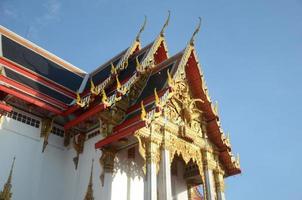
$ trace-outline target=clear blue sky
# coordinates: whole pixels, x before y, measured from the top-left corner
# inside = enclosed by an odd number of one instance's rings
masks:
[[[170,56],[184,48],[190,37],[197,22],[198,15],[203,18],[202,29],[196,40],[196,46],[203,68],[212,99],[219,101],[222,125],[225,132],[230,132],[233,151],[241,154],[242,175],[228,178],[226,190],[227,199],[235,200],[302,199],[302,163],[301,148],[302,134],[300,125],[301,121],[302,105],[302,0],[233,0],[229,1],[221,0],[212,1],[208,0],[174,1],[163,0],[149,1],[144,0],[128,1],[93,0],[87,1],[82,0],[76,1],[68,0],[64,1],[54,0],[37,1],[31,0],[0,0],[0,24],[43,47],[88,72],[129,46],[133,40],[143,20],[143,16],[147,14],[148,20],[146,29],[142,36],[143,45],[149,43],[156,37],[167,15],[167,10],[171,10],[171,19],[166,35]]]

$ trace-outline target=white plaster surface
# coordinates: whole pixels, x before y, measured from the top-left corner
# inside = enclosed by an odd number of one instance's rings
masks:
[[[77,171],[72,160],[77,155],[73,148],[63,146],[63,138],[55,135],[51,134],[49,138],[49,143],[44,153],[42,153],[43,138],[40,138],[40,128],[35,128],[10,118],[4,117],[4,121],[0,128],[0,188],[2,188],[7,179],[11,165],[14,156],[16,156],[15,166],[13,176],[12,185],[13,199],[48,200],[81,200],[84,198],[89,180],[92,159],[94,159],[93,186],[94,196],[96,200],[103,198],[107,192],[105,187],[101,186],[100,176],[102,171],[99,161],[102,151],[94,149],[94,144],[101,139],[101,134],[90,139],[85,142],[84,151],[80,156]],[[112,175],[112,200],[143,200],[146,184],[145,177],[143,173],[143,161],[136,148],[135,159],[128,159],[127,150],[123,150],[117,153],[114,171]],[[186,184],[183,178],[182,166],[180,165],[178,177],[172,177],[172,184],[174,187],[174,199],[187,200]]]

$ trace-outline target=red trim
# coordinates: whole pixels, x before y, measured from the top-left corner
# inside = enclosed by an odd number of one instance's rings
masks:
[[[106,108],[104,104],[100,104],[91,108],[86,112],[84,112],[84,113],[73,120],[70,121],[64,125],[64,129],[67,130],[83,121],[88,118],[101,111],[105,109]]]
[[[157,65],[158,64],[162,62],[168,58],[167,53],[167,52],[164,45],[164,41],[162,41],[160,45],[156,51],[154,55],[155,64]]]
[[[203,85],[202,82],[200,71],[198,67],[197,61],[193,52],[192,51],[187,63],[186,68],[186,75],[189,84],[191,88],[198,88],[191,90],[194,97],[204,100],[204,103],[197,103],[198,107],[204,112],[205,119],[207,120],[207,130],[208,136],[212,143],[218,147],[220,151],[219,157],[222,162],[226,168],[228,175],[234,175],[242,172],[241,170],[236,168],[232,162],[229,152],[231,149],[223,143],[221,136],[221,131],[219,122],[219,118],[215,114],[212,107],[212,103],[208,100],[207,95],[201,87]]]
[[[33,104],[37,106],[52,112],[56,114],[61,114],[61,111],[59,109],[55,108],[52,106],[46,103],[39,100],[33,98],[18,91],[14,90],[2,85],[0,85],[0,90],[7,93],[12,95],[23,100]]]
[[[11,112],[12,111],[12,107],[1,102],[0,103],[0,110],[7,112]]]
[[[139,121],[139,122],[134,124],[127,128],[123,129],[119,131],[116,131],[111,135],[102,140],[101,140],[95,144],[95,149],[97,149],[101,148],[106,145],[119,140],[120,139],[128,136],[133,134],[133,132],[141,128],[145,127],[145,122],[143,121]]]
[[[23,75],[29,77],[34,80],[44,84],[58,91],[71,98],[76,98],[76,94],[67,89],[62,86],[48,80],[28,70],[24,69],[23,68],[8,60],[2,57],[0,57],[0,63],[13,70],[14,70]]]
[[[12,86],[17,88],[17,89],[34,96],[35,97],[37,97],[49,102],[49,103],[54,104],[59,107],[66,109],[68,108],[68,106],[62,102],[59,101],[55,99],[37,91],[32,89],[29,87],[15,81],[4,76],[1,76],[0,74],[0,81],[2,81]]]
[[[67,109],[67,110],[62,113],[62,116],[67,116],[71,114],[77,110],[79,108],[81,108],[76,104],[73,105]]]

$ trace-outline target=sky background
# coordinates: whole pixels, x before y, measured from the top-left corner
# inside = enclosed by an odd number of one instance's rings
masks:
[[[226,197],[230,200],[252,200],[285,199],[302,200],[302,164],[301,147],[302,135],[301,131],[302,93],[302,0],[228,0],[190,0],[185,1],[159,0],[154,1],[140,0],[118,0],[114,1],[108,0],[47,0],[43,1],[37,0],[0,0],[0,24],[86,71],[90,72],[97,67],[129,46],[132,42],[146,14],[148,18],[147,26],[142,35],[142,44],[145,45],[155,39],[161,28],[167,15],[167,10],[171,10],[171,20],[166,32],[166,37],[170,56],[176,53],[185,47],[198,21],[200,15],[203,19],[201,31],[196,39],[196,48],[205,75],[211,98],[218,101],[220,117],[224,131],[230,133],[233,153],[240,153],[242,174],[227,179],[226,188]]]

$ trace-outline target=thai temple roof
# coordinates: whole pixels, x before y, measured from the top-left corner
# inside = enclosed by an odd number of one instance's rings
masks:
[[[161,98],[170,90],[169,81],[169,76],[174,77],[183,66],[193,96],[202,100],[205,103],[197,103],[198,107],[203,113],[205,119],[208,123],[207,130],[213,143],[224,152],[221,157],[228,170],[229,175],[240,173],[240,169],[232,164],[230,149],[221,138],[222,132],[217,111],[209,96],[194,48],[193,39],[188,44],[186,48],[170,58],[169,56],[164,34],[165,25],[163,29],[154,41],[142,48],[138,35],[131,45],[111,59],[90,73],[84,71],[41,48],[0,25],[0,66],[1,70],[0,81],[0,94],[1,100],[6,99],[6,103],[24,110],[30,109],[32,113],[45,118],[52,118],[58,124],[65,127],[65,131],[73,129],[80,132],[87,132],[99,125],[97,114],[104,113],[101,118],[105,119],[110,113],[107,108],[114,110],[121,109],[124,113],[117,116],[122,118],[116,120],[111,135],[96,144],[96,148],[100,148],[127,136],[137,129],[146,125],[141,119],[142,110],[151,111],[157,108],[156,99]]]

